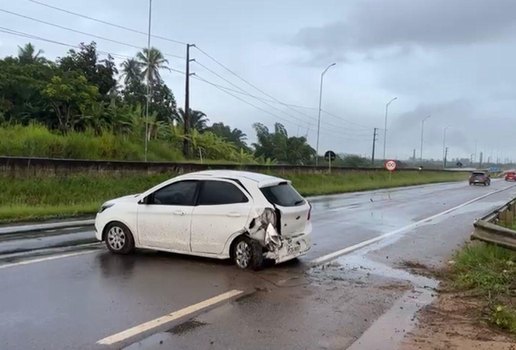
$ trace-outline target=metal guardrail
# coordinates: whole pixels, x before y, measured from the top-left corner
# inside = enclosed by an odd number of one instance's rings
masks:
[[[513,200],[498,208],[479,219],[474,222],[475,229],[471,236],[471,240],[478,240],[498,245],[509,249],[516,250],[516,230],[511,229],[500,225],[502,223],[506,225],[510,223],[511,227],[515,224],[516,210],[516,199]]]

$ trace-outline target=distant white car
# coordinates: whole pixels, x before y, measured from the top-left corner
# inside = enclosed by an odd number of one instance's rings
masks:
[[[312,228],[310,221],[311,206],[291,185],[289,181],[272,176],[248,172],[219,170],[197,172],[179,176],[164,182],[141,194],[127,196],[111,200],[102,205],[95,219],[96,236],[98,240],[105,241],[109,250],[115,253],[126,254],[131,252],[136,248],[143,248],[222,259],[231,258],[239,268],[260,268],[265,258],[279,263],[295,258],[306,253],[311,247],[310,233]]]

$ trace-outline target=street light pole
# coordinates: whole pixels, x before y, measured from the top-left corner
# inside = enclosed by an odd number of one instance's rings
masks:
[[[443,128],[443,168],[445,168],[446,164],[446,132],[449,127],[450,126],[445,126],[447,127]]]
[[[319,150],[320,127],[321,115],[322,96],[323,88],[323,79],[325,74],[328,70],[331,67],[336,65],[336,63],[332,63],[321,73],[320,82],[320,91],[319,100],[318,117],[317,132],[316,153],[316,166],[318,166]]]
[[[146,100],[145,121],[145,131],[144,150],[144,154],[145,162],[147,162],[148,146],[148,119],[149,111],[150,89],[150,81],[149,77],[150,67],[150,53],[151,31],[151,26],[152,4],[152,0],[149,0],[148,24],[147,50],[147,59],[148,63],[147,72],[147,90],[146,88],[147,96]]]
[[[395,97],[392,99],[387,103],[386,102],[385,111],[385,118],[384,129],[383,148],[383,158],[385,161],[386,157],[386,147],[387,129],[387,125],[388,109],[389,105],[394,101],[397,100],[397,97]]]
[[[420,153],[420,160],[422,163],[423,157],[423,149],[424,131],[424,124],[427,119],[431,117],[430,115],[429,115],[424,118],[423,119],[421,123],[421,136]]]

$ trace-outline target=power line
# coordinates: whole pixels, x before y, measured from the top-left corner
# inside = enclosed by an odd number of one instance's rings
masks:
[[[286,103],[269,94],[236,73],[214,57],[198,46],[195,46],[201,53],[233,75],[245,83],[266,96],[270,98],[277,103],[280,104],[297,113],[307,116],[312,119],[312,116],[294,109],[292,108],[314,109],[318,109],[314,107],[301,106],[293,104]],[[110,26],[120,29],[143,35],[148,35],[148,33],[128,27],[75,12],[59,7],[51,5],[41,1],[35,0],[27,0],[33,3],[65,13],[83,18]],[[369,129],[370,127],[346,119],[323,110],[323,112],[333,117],[360,127]],[[188,43],[185,42],[158,35],[150,35],[154,38],[163,40],[178,44],[186,45]],[[179,58],[185,58],[174,55],[166,54],[167,56]],[[238,89],[242,90],[239,86]]]
[[[65,13],[87,19],[113,27],[124,30],[133,32],[139,34],[146,35],[147,37],[148,33],[146,32],[140,31],[132,28],[120,25],[89,16],[78,13],[45,3],[40,1],[34,0],[27,0],[36,4],[49,8]],[[186,45],[187,43],[185,42],[157,35],[151,35],[151,37],[167,41],[178,44]]]
[[[38,36],[31,34],[18,31],[3,27],[0,27],[0,32],[8,34],[26,38],[39,40],[68,47],[75,48],[80,48],[80,46],[70,44]],[[306,127],[306,125],[297,124],[289,120],[251,103],[227,91],[222,87],[216,84],[210,82],[202,78],[193,76],[197,79],[209,84],[239,100],[257,109],[273,116],[281,120],[291,123],[300,127]],[[98,53],[107,55],[123,57],[124,58],[130,58],[130,56],[126,56],[104,51],[97,50]],[[176,69],[170,68],[171,71],[179,73],[184,75],[185,72]],[[325,130],[325,133],[330,132],[330,130]],[[341,133],[335,132],[339,135]]]
[[[10,29],[4,27],[0,27],[0,32],[8,34],[26,38],[31,39],[43,41],[55,44],[72,48],[80,48],[80,46],[66,43],[42,37],[27,33]],[[99,50],[96,51],[100,54],[109,55],[114,57],[125,58],[132,58],[129,56],[127,56],[113,53]]]
[[[258,87],[242,77],[230,69],[208,53],[198,46],[196,46],[196,49],[207,57],[214,62],[223,68],[228,72],[256,90],[268,97],[271,98],[278,103],[290,109],[292,109],[290,105],[283,102]],[[297,113],[301,113],[299,111],[293,110]]]
[[[315,124],[311,123],[310,122],[303,119],[297,117],[278,108],[269,103],[264,101],[259,101],[262,103],[292,118],[304,123],[309,126],[315,126]],[[201,63],[194,61],[194,62],[198,64],[213,74],[236,87],[242,91],[243,93],[247,93],[246,91],[236,85],[235,85],[228,80],[224,78]]]
[[[4,9],[0,9],[0,11],[6,13],[23,18],[40,23],[51,26],[61,29],[76,33],[93,37],[98,39],[103,40],[125,46],[140,50],[143,49],[139,46],[116,40],[108,38],[94,34],[78,30],[68,27],[49,22],[36,18],[28,16],[18,13]],[[172,54],[164,53],[164,55],[180,59],[184,59],[184,57]]]
[[[299,127],[306,127],[306,125],[301,125],[289,120],[269,111],[246,100],[228,91],[221,86],[217,84],[211,82],[198,76],[199,75],[194,75],[192,78],[196,79],[208,84],[229,95],[237,99],[242,102],[247,104],[259,110],[275,117],[286,122],[291,123]],[[324,134],[332,133],[336,136],[342,136],[344,133],[329,129],[327,130],[322,130]],[[360,135],[351,134],[353,135],[346,135],[347,140],[348,139],[362,140],[366,137],[365,134],[363,139]]]
[[[263,103],[270,102],[274,103],[274,101],[265,99],[251,94],[244,90],[240,91],[235,90],[218,84],[214,83],[203,78],[197,74],[195,78],[215,87],[231,92],[244,95],[250,97],[259,101]],[[351,135],[356,136],[366,136],[365,130],[351,130],[342,125],[340,125],[329,123],[325,123],[326,126],[337,128],[341,128],[347,132],[351,132]],[[315,124],[306,124],[310,126],[315,126]],[[283,111],[274,107],[273,108],[282,112]],[[366,134],[369,135],[369,133]]]
[[[313,117],[306,114],[293,109],[293,107],[296,107],[308,109],[308,108],[312,109],[312,107],[300,106],[292,104],[289,104],[279,100],[275,97],[269,94],[236,73],[211,55],[198,46],[196,47],[199,51],[211,60],[220,66],[228,72],[256,90],[267,96],[272,99],[276,102],[296,112],[312,118]],[[370,128],[369,126],[365,126],[355,122],[350,121],[346,119],[331,113],[325,112],[327,114],[352,124],[354,124],[363,128]]]
[[[349,123],[360,127],[366,129],[370,129],[374,127],[372,126],[366,126],[352,121],[347,119],[345,119],[339,116],[322,109],[321,110],[322,112],[326,114],[335,118],[340,119]],[[377,128],[380,130],[381,130],[381,128]]]

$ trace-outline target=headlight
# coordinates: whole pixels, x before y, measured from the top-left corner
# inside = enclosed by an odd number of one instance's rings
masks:
[[[113,203],[103,203],[98,212],[99,213],[101,213],[107,209],[113,206],[115,204]]]

